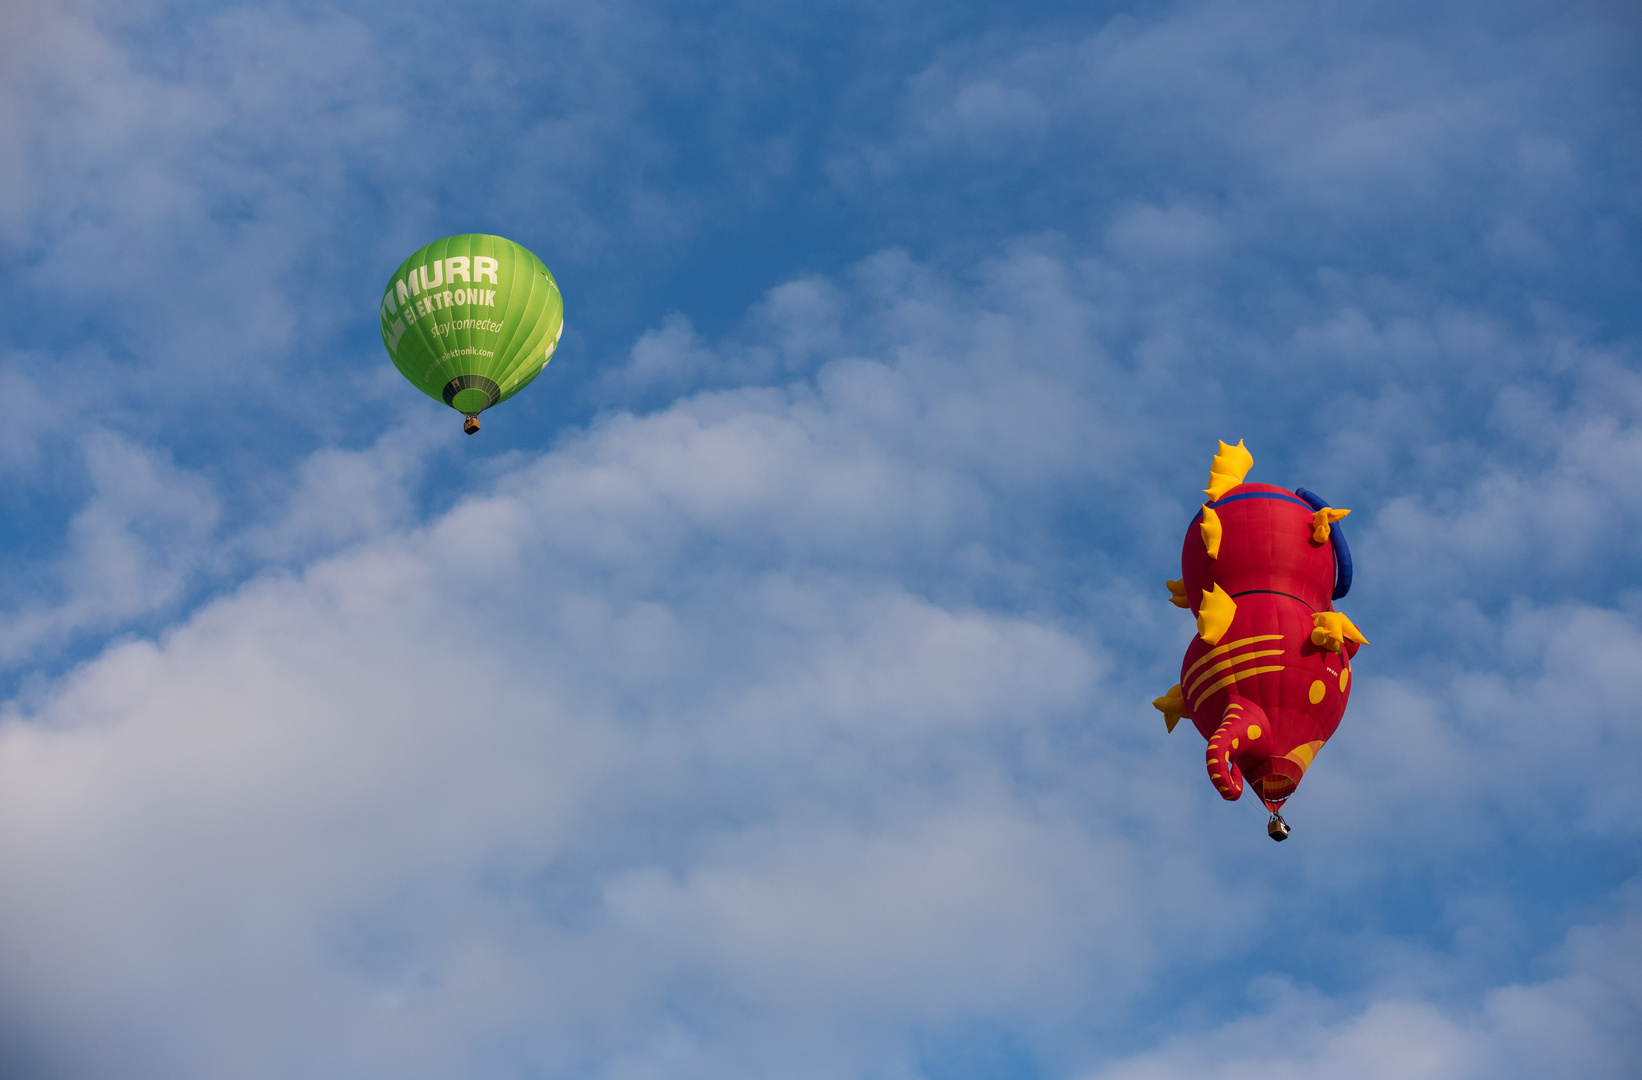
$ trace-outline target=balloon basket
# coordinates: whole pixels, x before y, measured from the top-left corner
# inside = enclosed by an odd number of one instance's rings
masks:
[[[463,429],[465,433],[471,435],[480,431],[481,426],[476,416],[470,415],[464,419]]]
[[[1268,834],[1274,841],[1281,842],[1289,836],[1291,829],[1279,812],[1273,811],[1268,822],[1267,830]]]

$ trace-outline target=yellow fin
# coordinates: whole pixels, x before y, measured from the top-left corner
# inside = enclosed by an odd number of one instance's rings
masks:
[[[1222,536],[1222,526],[1216,511],[1205,504],[1202,511],[1203,519],[1199,526],[1202,539],[1208,554],[1212,558],[1217,558]]]
[[[1283,756],[1299,765],[1303,771],[1309,768],[1317,753],[1324,744],[1325,740],[1316,740],[1301,745]]]
[[[1235,447],[1219,440],[1219,449],[1211,463],[1211,475],[1209,484],[1205,491],[1210,501],[1215,501],[1232,488],[1242,483],[1253,464],[1252,455],[1245,447],[1242,439]]]
[[[1166,580],[1165,584],[1171,593],[1170,602],[1176,606],[1188,610],[1190,606],[1185,594],[1184,579],[1179,580]]]
[[[1164,714],[1167,732],[1172,732],[1179,721],[1188,712],[1181,687],[1177,682],[1164,696],[1153,700],[1152,705]]]
[[[1330,611],[1313,613],[1314,629],[1311,634],[1312,643],[1331,652],[1339,652],[1344,641],[1349,640],[1360,645],[1369,643],[1356,626],[1342,613]]]
[[[1328,541],[1331,536],[1331,524],[1342,519],[1350,513],[1350,509],[1340,509],[1329,507],[1324,507],[1316,511],[1313,516],[1311,534],[1313,542],[1320,544]]]
[[[1236,613],[1236,602],[1216,583],[1212,590],[1203,590],[1203,600],[1199,610],[1198,622],[1199,636],[1210,645],[1217,644],[1228,629]]]

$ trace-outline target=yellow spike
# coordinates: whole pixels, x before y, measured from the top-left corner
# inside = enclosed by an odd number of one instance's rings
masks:
[[[1199,636],[1210,645],[1217,644],[1226,632],[1234,618],[1236,610],[1235,601],[1216,583],[1212,590],[1203,590],[1203,599],[1200,606],[1198,620]]]
[[[1217,558],[1222,536],[1222,526],[1216,511],[1205,504],[1203,508],[1203,519],[1199,526],[1202,539],[1208,554],[1212,558]]]
[[[1316,511],[1313,516],[1311,534],[1313,542],[1320,544],[1328,541],[1331,536],[1331,524],[1342,519],[1352,512],[1348,509],[1340,509],[1329,507],[1324,507]]]
[[[1312,643],[1331,652],[1339,652],[1344,641],[1349,640],[1360,645],[1369,643],[1356,626],[1342,613],[1330,611],[1313,613],[1314,629],[1311,634]]]
[[[1164,714],[1167,731],[1171,733],[1179,721],[1188,712],[1180,684],[1176,684],[1163,696],[1153,700],[1152,705]]]
[[[1179,580],[1166,580],[1165,584],[1171,593],[1170,602],[1176,606],[1188,610],[1190,606],[1185,594],[1184,578]]]
[[[1253,464],[1252,454],[1245,448],[1243,439],[1234,447],[1219,440],[1219,449],[1212,461],[1210,482],[1205,492],[1211,502],[1218,499],[1232,488],[1242,483]]]

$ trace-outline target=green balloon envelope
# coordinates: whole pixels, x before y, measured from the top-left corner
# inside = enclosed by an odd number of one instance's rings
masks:
[[[555,279],[538,257],[522,246],[499,236],[465,233],[435,241],[414,252],[394,273],[381,304],[383,341],[397,369],[415,386],[470,418],[508,398],[535,379],[553,355],[563,330],[563,301]]]

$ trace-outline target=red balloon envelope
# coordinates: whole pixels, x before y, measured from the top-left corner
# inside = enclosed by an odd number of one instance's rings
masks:
[[[1267,832],[1280,841],[1289,831],[1278,810],[1294,792],[1317,753],[1339,726],[1350,696],[1353,659],[1364,638],[1352,622],[1332,606],[1350,587],[1352,568],[1349,550],[1336,522],[1351,511],[1335,509],[1309,491],[1242,482],[1254,460],[1240,441],[1235,447],[1222,443],[1211,467],[1208,500],[1188,528],[1183,545],[1181,580],[1168,582],[1173,602],[1196,615],[1199,631],[1185,652],[1179,684],[1155,702],[1171,732],[1181,717],[1189,718],[1208,742],[1206,761],[1209,777],[1225,800],[1237,800],[1248,785],[1272,813]]]

